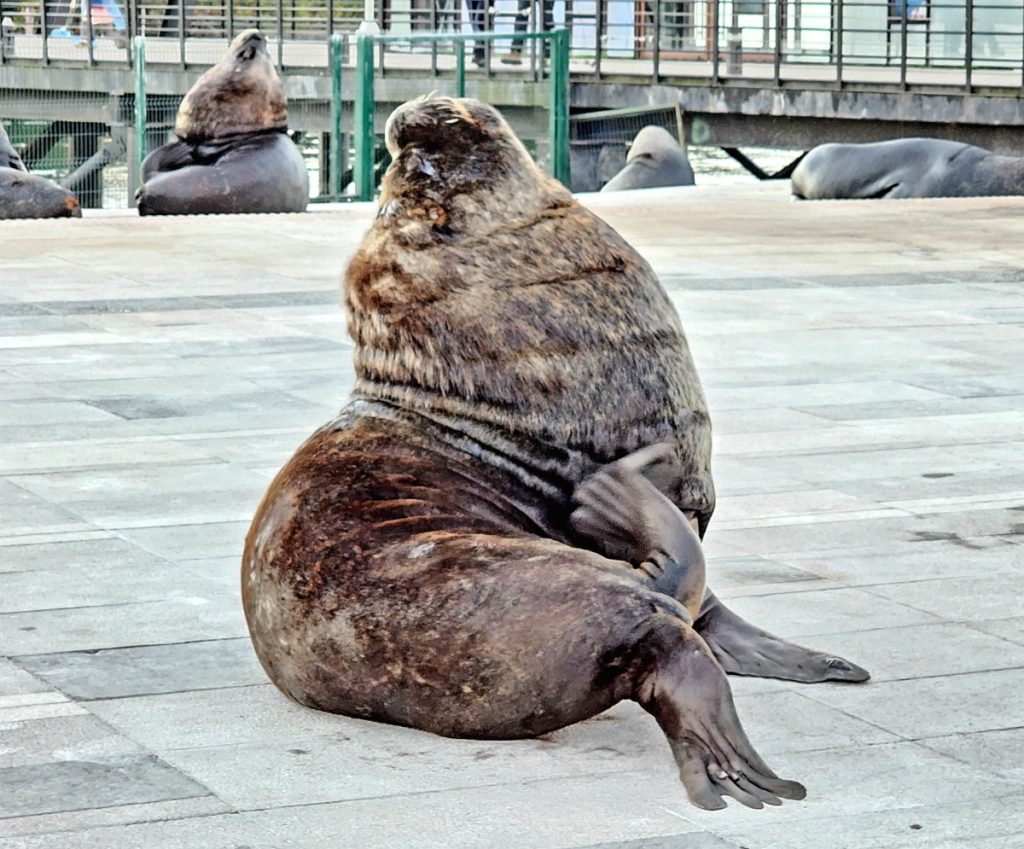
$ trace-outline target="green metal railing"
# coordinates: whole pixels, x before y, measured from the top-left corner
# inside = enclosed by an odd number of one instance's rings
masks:
[[[374,130],[375,99],[374,94],[375,69],[374,46],[390,44],[435,44],[439,42],[454,44],[456,61],[455,76],[456,96],[465,96],[466,87],[465,60],[466,41],[475,43],[509,39],[509,33],[456,34],[452,33],[392,36],[361,33],[356,34],[356,77],[354,97],[354,177],[357,199],[372,200],[375,187],[373,170],[375,149]],[[566,186],[570,186],[569,139],[569,98],[568,75],[570,40],[568,30],[563,28],[550,31],[516,34],[516,38],[550,43],[550,66],[548,70],[549,98],[549,146],[550,168],[552,175]]]
[[[331,83],[327,194],[323,199],[344,200],[372,200],[375,190],[376,139],[374,129],[375,108],[376,46],[390,44],[450,44],[455,50],[454,94],[461,97],[466,95],[465,53],[467,48],[485,41],[509,40],[509,33],[475,33],[462,35],[451,33],[393,36],[358,33],[355,37],[355,73],[352,115],[352,179],[355,185],[355,197],[343,197],[343,176],[348,157],[344,144],[343,123],[344,98],[342,86],[346,36],[336,33],[329,38],[328,60]],[[516,39],[550,43],[550,63],[546,69],[541,65],[535,81],[548,86],[548,119],[549,165],[552,175],[566,186],[570,186],[569,135],[569,89],[568,74],[570,39],[568,29],[516,34]],[[134,146],[129,166],[139,176],[147,151],[147,69],[145,36],[136,36],[134,40]]]

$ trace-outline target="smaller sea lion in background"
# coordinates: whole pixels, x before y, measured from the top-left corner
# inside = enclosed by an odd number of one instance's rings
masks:
[[[694,172],[683,149],[668,131],[658,126],[646,126],[635,136],[627,155],[625,167],[604,186],[601,191],[616,191],[669,186],[690,186],[695,184]]]
[[[73,217],[81,217],[81,207],[73,193],[44,177],[30,173],[14,148],[1,123],[0,126],[0,220],[19,219]]]
[[[794,170],[791,183],[794,196],[799,199],[862,199],[991,196],[1024,194],[1024,158],[997,155],[983,148],[952,141],[926,138],[909,138],[864,144],[825,144],[813,148]]]
[[[193,85],[179,107],[175,127],[176,139],[151,153],[142,164],[142,185],[137,195],[139,214],[267,213],[302,212],[308,203],[309,190],[308,177],[301,154],[287,134],[287,103],[282,82],[274,67],[263,35],[253,28],[237,35],[223,58]]]

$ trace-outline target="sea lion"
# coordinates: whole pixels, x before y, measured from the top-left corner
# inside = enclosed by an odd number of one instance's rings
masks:
[[[1024,158],[998,155],[982,148],[952,141],[926,138],[910,138],[873,143],[859,144],[824,144],[811,149],[794,171],[791,180],[793,195],[799,199],[860,199],[988,196],[1024,194]]]
[[[13,146],[1,122],[0,124],[0,220],[41,218],[82,217],[80,205],[73,193],[44,177],[30,173]]]
[[[377,218],[345,273],[345,298],[355,350],[356,387],[345,409],[301,446],[269,486],[247,536],[241,570],[243,604],[254,648],[271,680],[295,701],[311,707],[465,738],[531,737],[588,718],[624,699],[635,699],[656,718],[668,738],[690,800],[703,808],[722,808],[727,794],[754,808],[804,796],[801,785],[775,777],[740,728],[724,671],[696,626],[703,620],[729,633],[738,619],[706,594],[704,561],[694,523],[703,532],[714,508],[709,423],[704,398],[678,317],[650,267],[613,229],[579,205],[561,184],[542,174],[496,110],[475,100],[430,97],[402,105],[389,118],[385,135],[393,161],[384,178]],[[773,651],[826,677],[839,677],[812,653],[763,634],[734,655],[744,672],[760,673],[753,660]]]
[[[252,28],[235,37],[223,58],[200,77],[187,93],[178,110],[175,126],[176,139],[149,154],[142,164],[142,185],[136,195],[139,214],[266,213],[301,212],[307,207],[309,191],[308,177],[301,154],[287,135],[287,104],[283,85],[273,65],[263,34]]]
[[[600,191],[606,192],[669,186],[690,186],[695,184],[694,172],[684,151],[673,136],[665,128],[651,125],[640,130],[630,146],[626,159],[626,164]]]

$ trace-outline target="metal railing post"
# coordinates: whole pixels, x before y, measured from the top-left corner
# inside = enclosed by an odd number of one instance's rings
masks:
[[[333,198],[339,198],[342,190],[341,181],[343,164],[342,151],[342,97],[343,37],[337,33],[332,33],[329,40],[329,50],[332,85],[331,120],[329,162],[330,173],[329,191]]]
[[[186,69],[186,23],[185,19],[186,13],[186,0],[177,0],[179,7],[178,36],[179,41],[180,65],[182,69]],[[80,0],[80,2],[89,2],[89,0]]]
[[[974,29],[974,0],[966,0],[965,41],[965,88],[968,93],[971,93],[973,82],[973,51]]]
[[[227,15],[226,20],[227,30],[227,37],[229,41],[233,39],[234,35],[234,15],[233,0],[226,0],[227,4]]]
[[[600,80],[601,72],[601,64],[603,49],[603,43],[605,24],[605,0],[597,0],[596,17],[595,25],[596,33],[595,56],[595,77]]]
[[[568,29],[561,28],[553,31],[551,39],[551,64],[550,71],[551,87],[549,113],[549,153],[552,175],[569,189],[571,181],[569,149],[569,78],[568,73],[570,42]]]
[[[460,98],[465,97],[465,46],[464,42],[460,40],[456,40],[455,44],[456,74],[456,96]]]
[[[653,33],[654,31],[652,80],[655,85],[660,81],[660,55],[661,33],[661,0],[655,0],[651,3],[654,16],[653,27]]]
[[[42,63],[44,66],[49,64],[49,53],[48,26],[46,4],[46,0],[39,0],[41,26],[42,40]]]
[[[275,7],[275,13],[277,20],[277,67],[279,71],[284,71],[283,58],[284,26],[283,15],[283,4],[282,0],[276,0]]]
[[[900,74],[900,85],[904,90],[907,86],[907,58],[908,36],[908,0],[897,0],[902,4],[901,23],[901,51]]]
[[[357,199],[367,201],[372,199],[374,190],[373,172],[374,164],[374,134],[373,130],[374,106],[374,59],[373,55],[374,41],[373,37],[366,33],[358,33],[356,37],[356,82],[354,98],[354,146],[355,152],[354,173]]]
[[[775,0],[775,34],[774,57],[773,62],[774,82],[776,86],[781,86],[781,64],[783,48],[783,5],[786,0]]]
[[[841,88],[843,81],[843,63],[844,41],[844,0],[837,0],[836,35],[836,79],[837,83]]]
[[[136,140],[134,146],[135,160],[132,164],[135,170],[136,176],[141,181],[142,164],[147,154],[147,117],[145,36],[139,35],[134,38],[134,119]]]
[[[91,0],[80,0],[80,7],[79,11],[81,24],[80,29],[84,30],[87,50],[87,60],[90,67],[95,65],[94,48],[94,42],[92,18],[92,5]]]
[[[720,79],[720,58],[719,54],[720,50],[719,20],[720,16],[720,0],[713,0],[712,5],[713,18],[711,36],[712,62],[712,77],[713,83],[717,85]]]

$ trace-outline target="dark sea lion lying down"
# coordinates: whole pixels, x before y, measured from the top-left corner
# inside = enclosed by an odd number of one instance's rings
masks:
[[[142,167],[143,184],[136,195],[140,214],[279,213],[304,211],[308,202],[309,182],[302,156],[287,134],[287,103],[283,86],[268,52],[265,37],[253,28],[237,35],[222,58],[193,85],[179,107],[175,127],[176,139],[147,155]]]
[[[694,523],[703,531],[713,511],[709,422],[703,395],[677,315],[650,267],[613,229],[576,203],[566,188],[541,173],[495,109],[476,101],[434,98],[407,103],[391,116],[385,135],[394,161],[386,174],[377,219],[348,269],[344,286],[358,378],[351,402],[303,445],[270,485],[248,534],[242,568],[243,602],[254,646],[270,678],[302,705],[461,737],[515,738],[539,735],[595,715],[624,699],[636,700],[655,717],[668,738],[690,800],[705,808],[722,808],[727,794],[754,808],[804,796],[802,785],[775,777],[740,729],[724,670],[809,680],[862,680],[866,673],[840,660],[777,640],[742,621],[705,592],[704,561]]]
[[[81,217],[81,207],[73,193],[44,177],[30,173],[19,156],[1,124],[0,125],[0,220],[43,218]]]
[[[925,138],[909,138],[866,144],[826,144],[813,148],[794,170],[791,183],[794,196],[801,199],[879,199],[1024,195],[1024,158],[997,155],[985,149],[953,141]]]

